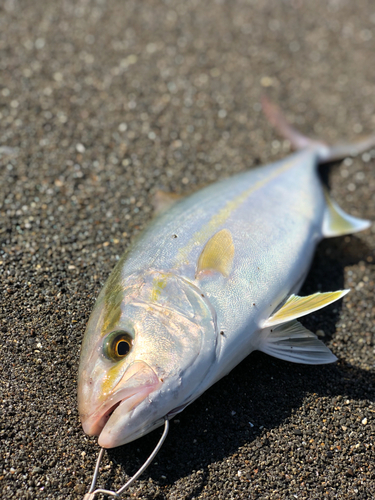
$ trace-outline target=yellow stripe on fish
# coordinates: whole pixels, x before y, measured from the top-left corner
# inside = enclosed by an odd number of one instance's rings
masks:
[[[177,253],[176,268],[180,266],[184,261],[188,261],[188,257],[191,251],[194,247],[203,245],[226,221],[235,210],[253,193],[263,187],[268,183],[275,179],[279,175],[290,169],[298,163],[299,159],[298,158],[283,164],[266,178],[260,180],[244,191],[236,197],[228,202],[218,213],[213,216],[209,222],[194,234],[185,247],[181,248]]]

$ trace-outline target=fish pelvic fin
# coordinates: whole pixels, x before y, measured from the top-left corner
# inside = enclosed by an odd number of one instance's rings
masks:
[[[324,192],[326,200],[326,207],[323,220],[322,231],[324,237],[335,237],[355,233],[366,229],[371,226],[371,221],[354,217],[344,212],[331,197],[326,188]]]
[[[323,141],[311,139],[305,136],[291,126],[286,119],[280,108],[273,103],[264,94],[261,99],[262,107],[264,113],[268,120],[281,136],[290,141],[293,148],[297,150],[308,148],[313,148],[317,150],[319,163],[328,163],[340,160],[350,156],[354,157],[374,147],[375,147],[375,134],[371,135],[353,143],[346,143],[329,146]]]
[[[311,364],[327,364],[337,361],[336,357],[325,344],[318,339],[316,335],[307,329],[298,321],[294,320],[275,327],[264,329],[261,334],[258,350],[277,358],[296,363]]]
[[[263,328],[282,324],[311,313],[324,307],[340,299],[347,294],[351,290],[347,289],[333,292],[317,293],[303,297],[296,295],[291,295],[283,305],[267,320],[262,324]]]

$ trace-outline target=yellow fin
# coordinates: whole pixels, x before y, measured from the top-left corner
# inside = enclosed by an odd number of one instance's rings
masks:
[[[367,220],[357,218],[348,214],[343,211],[331,197],[325,188],[324,192],[327,203],[323,221],[323,235],[326,237],[332,237],[350,234],[358,232],[368,228],[371,224],[371,222]]]
[[[201,271],[208,270],[217,271],[226,277],[229,276],[232,266],[235,250],[231,233],[227,229],[223,229],[209,239],[199,257],[197,265],[196,276],[197,278]]]
[[[273,326],[284,323],[303,316],[320,309],[338,300],[348,293],[350,290],[341,290],[334,292],[318,293],[303,297],[295,295],[291,295],[282,307],[263,324],[263,327]]]

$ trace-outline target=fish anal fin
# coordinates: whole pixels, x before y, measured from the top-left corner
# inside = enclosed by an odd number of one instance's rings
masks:
[[[326,200],[326,208],[323,221],[322,233],[326,237],[332,237],[350,234],[358,232],[368,228],[371,224],[371,222],[367,220],[357,218],[347,214],[343,211],[331,197],[327,190],[325,188],[324,192]]]
[[[314,333],[305,328],[302,324],[294,320],[293,321],[279,325],[273,328],[267,328],[261,332],[260,342],[258,350],[280,359],[296,363],[311,364],[325,364],[335,362],[337,358],[324,343],[319,340]]]
[[[222,274],[223,276],[228,277],[232,267],[235,250],[231,233],[228,229],[223,229],[210,238],[203,249],[198,259],[196,271],[196,277],[198,278],[200,273],[207,271],[216,271]]]
[[[264,322],[263,327],[278,325],[295,319],[304,316],[322,308],[340,299],[351,290],[341,290],[333,292],[317,293],[308,296],[302,297],[295,295],[291,295],[281,308],[274,313],[269,319]]]

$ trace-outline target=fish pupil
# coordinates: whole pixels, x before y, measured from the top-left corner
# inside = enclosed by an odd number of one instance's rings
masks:
[[[124,356],[129,352],[130,348],[129,343],[123,340],[117,344],[117,352],[119,356]]]

